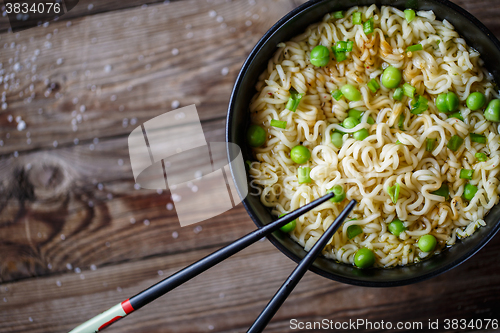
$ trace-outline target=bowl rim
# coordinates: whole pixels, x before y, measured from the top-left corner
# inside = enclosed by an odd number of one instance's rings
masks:
[[[387,281],[371,281],[354,279],[345,277],[328,272],[314,265],[309,266],[309,270],[323,277],[339,282],[358,286],[369,287],[391,287],[408,285],[426,280],[444,273],[458,266],[466,261],[483,248],[497,233],[500,229],[500,219],[485,236],[470,250],[460,257],[442,266],[418,276],[399,280]],[[235,106],[235,100],[243,80],[249,67],[262,48],[275,33],[286,23],[309,8],[320,3],[334,1],[336,0],[311,0],[298,6],[287,13],[272,26],[259,40],[253,48],[245,60],[238,74],[230,96],[226,121],[226,142],[231,142],[231,132],[233,125],[233,118]],[[444,5],[457,12],[468,20],[483,32],[483,33],[496,48],[500,51],[500,42],[492,32],[482,23],[470,13],[458,5],[447,0],[427,0]],[[246,197],[242,197],[234,174],[235,172],[229,163],[231,176],[242,201],[243,206],[252,220],[259,229],[263,226],[260,220],[256,218],[255,213],[252,209]],[[279,250],[294,262],[299,263],[302,259],[291,252],[286,246],[279,242],[273,234],[266,238]],[[228,148],[227,154],[231,161],[231,154]],[[407,266],[399,266],[389,269],[396,269],[405,267]],[[500,203],[493,207],[490,211],[500,204]],[[376,269],[388,269],[386,268],[373,268]]]

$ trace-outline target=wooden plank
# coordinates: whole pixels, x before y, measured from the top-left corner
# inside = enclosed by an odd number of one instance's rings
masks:
[[[421,322],[426,326],[429,320],[441,319],[440,331],[444,331],[442,313],[446,313],[450,319],[498,318],[500,311],[497,305],[500,288],[497,282],[500,240],[495,239],[470,260],[452,271],[422,283],[394,288],[364,288],[341,284],[308,272],[272,321],[265,332],[289,332],[304,331],[317,332],[321,330],[294,330],[290,328],[290,319],[295,318],[302,321],[320,321],[324,318],[337,322],[361,319],[390,322]],[[267,240],[256,244],[206,272],[109,328],[108,332],[244,332],[249,326],[296,265],[277,251]],[[52,332],[67,331],[98,313],[127,298],[214,250],[207,248],[184,253],[142,260],[73,273],[58,274],[36,279],[3,284],[0,292],[0,331],[5,332]]]
[[[123,124],[140,123],[179,106],[196,104],[202,120],[225,117],[230,93],[236,76],[247,54],[267,29],[293,7],[289,0],[271,1],[240,1],[228,2],[219,0],[212,3],[201,1],[183,1],[88,16],[74,20],[68,28],[65,22],[55,22],[46,27],[27,30],[17,34],[1,34],[0,44],[8,47],[1,50],[4,77],[14,75],[14,79],[1,86],[6,92],[5,109],[0,111],[0,155],[70,144],[76,139],[83,140],[128,135],[131,129]],[[16,119],[19,115],[25,123],[25,129],[18,132]]]
[[[111,0],[103,1],[83,0],[79,0],[77,5],[67,13],[61,16],[59,16],[58,21],[64,21],[73,20],[77,18],[90,15],[94,15],[106,12],[112,11],[125,10],[131,8],[158,4],[159,3],[169,3],[162,0],[151,0],[147,1],[137,0]],[[0,33],[8,31],[10,24],[7,16],[0,16]],[[21,26],[31,26],[33,25],[24,24]],[[173,2],[178,0],[172,0]],[[31,20],[27,20],[28,23]]]
[[[155,255],[181,252],[195,248],[225,243],[234,239],[253,228],[253,224],[241,206],[225,215],[213,218],[198,225],[181,228],[174,210],[167,210],[167,204],[173,205],[169,190],[159,193],[154,190],[136,189],[129,158],[126,137],[119,137],[93,143],[92,141],[74,146],[45,151],[28,153],[17,158],[0,158],[0,198],[0,281],[6,281],[38,275],[67,271],[69,266],[84,269],[93,264],[98,266]],[[224,142],[224,120],[214,120],[203,124],[207,142]],[[201,227],[203,232],[198,234]]]

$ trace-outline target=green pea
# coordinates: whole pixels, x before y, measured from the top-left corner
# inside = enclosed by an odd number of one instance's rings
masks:
[[[317,67],[322,67],[327,65],[330,59],[329,49],[326,47],[322,45],[317,45],[319,46],[314,47],[312,51],[311,52],[310,60],[313,65]]]
[[[447,113],[453,112],[457,110],[459,105],[459,100],[456,94],[452,92],[448,92],[450,93],[445,93],[438,95],[435,102],[436,106],[440,112]]]
[[[346,194],[342,186],[340,185],[335,185],[335,186],[327,191],[328,192],[332,192],[334,193],[334,197],[329,200],[332,202],[333,202],[337,203],[342,201],[346,198]]]
[[[444,113],[448,112],[448,110],[446,98],[446,94],[440,94],[436,99],[435,104],[439,111]]]
[[[384,70],[381,81],[383,85],[387,88],[391,89],[396,88],[398,87],[402,79],[402,75],[400,70],[392,66],[389,66]]]
[[[447,95],[447,101],[449,112],[453,112],[457,110],[459,106],[460,103],[457,95],[453,92],[449,92]]]
[[[250,146],[253,147],[258,147],[265,143],[266,137],[266,133],[264,129],[260,126],[256,125],[251,125],[248,130],[247,135],[247,140]]]
[[[469,201],[472,200],[476,193],[477,193],[478,189],[477,187],[468,183],[465,186],[463,195],[464,199],[469,200]]]
[[[353,117],[348,117],[343,121],[342,126],[347,129],[351,129],[358,125],[360,123],[359,120]]]
[[[369,134],[368,130],[364,128],[354,133],[353,134],[354,139],[361,141],[362,141],[369,136]]]
[[[475,111],[482,108],[485,104],[486,102],[486,98],[484,94],[480,92],[473,92],[467,97],[466,102],[467,106],[470,110]]]
[[[360,248],[356,253],[354,258],[354,262],[357,267],[362,268],[368,268],[374,265],[375,261],[375,254],[370,250],[366,248]]]
[[[394,219],[388,226],[388,230],[394,235],[397,237],[404,231],[406,230],[406,228],[401,220],[397,219]]]
[[[343,136],[342,134],[338,132],[333,132],[331,136],[331,141],[334,146],[338,148],[341,148],[343,144]]]
[[[433,235],[428,234],[421,237],[418,242],[418,246],[422,252],[429,252],[433,251],[437,244],[437,240],[436,239]]]
[[[357,88],[350,84],[345,84],[341,89],[341,90],[343,94],[348,100],[353,101],[359,101],[361,98],[361,94],[359,90]]]
[[[292,221],[285,225],[280,228],[280,230],[286,233],[288,233],[294,230],[296,226],[296,220],[292,220]],[[285,215],[287,214],[285,213],[283,214],[282,214],[278,217],[280,218]]]
[[[301,145],[298,145],[291,149],[290,156],[293,161],[298,164],[303,164],[307,162],[310,159],[311,155],[309,149]]]
[[[500,101],[499,99],[495,99],[491,101],[490,102],[484,111],[484,115],[487,120],[494,122],[500,122]]]

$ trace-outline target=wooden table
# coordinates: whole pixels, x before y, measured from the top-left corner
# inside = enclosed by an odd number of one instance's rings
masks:
[[[128,155],[127,137],[131,130],[148,119],[179,106],[195,104],[200,114],[207,141],[222,141],[229,94],[241,65],[253,46],[269,27],[299,3],[291,0],[229,0],[157,1],[121,0],[99,1],[82,0],[71,12],[46,26],[15,33],[7,32],[7,18],[0,19],[0,60],[4,73],[16,73],[8,88],[0,84],[5,99],[0,106],[0,332],[64,332],[255,228],[241,204],[235,209],[197,225],[181,228],[174,210],[165,208],[171,201],[169,193],[135,188]],[[266,332],[292,332],[290,318],[306,321],[328,319],[340,322],[363,318],[373,321],[422,321],[426,327],[428,320],[491,318],[500,319],[500,240],[498,235],[472,259],[450,272],[419,284],[389,289],[363,288],[342,284],[308,273],[269,325]],[[108,332],[244,332],[296,265],[266,241],[254,245],[111,327]],[[500,37],[500,2],[493,0],[455,0]]]

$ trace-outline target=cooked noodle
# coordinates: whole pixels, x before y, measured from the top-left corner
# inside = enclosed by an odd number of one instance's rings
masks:
[[[500,141],[498,125],[486,120],[481,110],[471,112],[463,102],[472,91],[484,92],[488,101],[499,96],[489,75],[483,68],[479,53],[468,46],[449,22],[436,20],[432,11],[420,11],[411,23],[406,23],[404,11],[391,7],[372,7],[354,7],[345,12],[343,19],[335,19],[327,14],[321,22],[309,26],[304,33],[287,42],[281,43],[256,86],[257,92],[250,105],[252,123],[262,126],[267,134],[266,142],[261,147],[253,149],[255,160],[250,167],[251,185],[260,195],[261,202],[277,216],[294,210],[325,194],[335,185],[343,185],[348,198],[340,203],[328,202],[297,219],[297,226],[289,235],[308,251],[352,198],[359,202],[350,217],[356,219],[344,223],[323,252],[326,257],[346,263],[353,263],[356,251],[363,246],[374,251],[379,268],[414,263],[429,255],[418,248],[417,241],[422,235],[431,234],[437,238],[439,244],[434,253],[456,242],[458,238],[468,236],[484,223],[484,216],[499,201]],[[388,65],[401,69],[404,81],[416,88],[416,92],[429,100],[429,110],[419,115],[412,115],[407,101],[397,102],[392,97],[393,91],[382,86],[374,95],[367,87],[368,81],[381,75]],[[347,60],[339,63],[332,59],[326,67],[315,67],[310,62],[310,52],[316,45],[333,46],[336,41],[354,41],[354,47]],[[312,158],[304,165],[310,167],[312,183],[298,185],[297,166],[290,158],[290,149],[300,144],[310,149]],[[460,109],[465,122],[438,112],[434,102],[437,94],[455,91],[461,102]],[[348,83],[360,89],[363,98],[357,102],[333,99],[330,93]],[[479,190],[469,203],[461,197],[467,180],[459,178],[460,169],[474,169],[472,183]],[[361,12],[364,20],[374,17],[375,32],[366,36],[361,25],[353,25],[351,17],[354,11]],[[340,126],[350,109],[364,111],[360,124],[350,130]],[[295,113],[285,109],[291,87],[300,93],[305,93]],[[388,231],[388,223],[398,217],[408,229],[397,237]],[[452,135],[460,135],[465,141],[455,153],[446,146]],[[342,148],[336,148],[330,140],[333,130],[345,131]],[[400,183],[400,193],[396,205],[391,200],[386,189]],[[441,187],[442,183],[449,183],[450,200],[431,193]],[[363,233],[351,239],[346,236],[347,228],[354,224],[361,226]],[[348,134],[367,128],[370,135],[362,141],[355,140]],[[471,142],[469,135],[473,132],[487,136],[487,144]],[[287,121],[286,130],[269,126],[272,119]],[[428,137],[437,139],[434,150],[427,153],[425,144]],[[424,51],[405,53],[406,47],[421,43]],[[483,152],[489,155],[487,162],[477,162],[475,152]],[[401,114],[405,115],[404,130],[399,130],[396,125]],[[376,120],[374,126],[366,123],[369,116]]]

